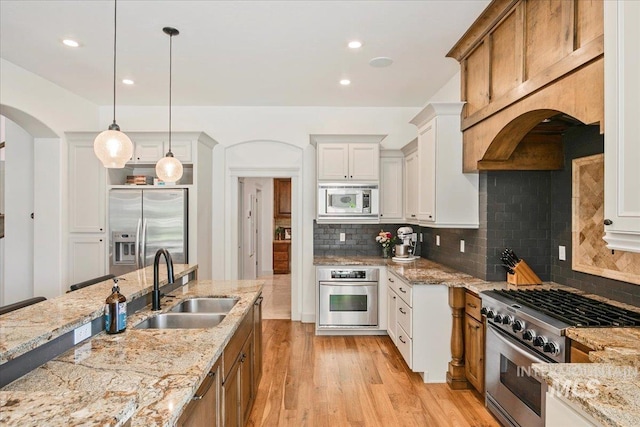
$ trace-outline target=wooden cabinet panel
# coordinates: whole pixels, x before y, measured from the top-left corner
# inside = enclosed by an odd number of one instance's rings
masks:
[[[466,315],[465,330],[465,373],[468,380],[480,393],[484,393],[484,343],[485,339],[483,323],[479,322],[469,315]]]
[[[240,422],[241,419],[239,415],[240,409],[240,386],[239,363],[235,363],[229,373],[226,377],[223,386],[224,408],[223,419],[224,421],[223,426],[228,427],[241,427]]]
[[[548,0],[546,1],[526,1],[525,6],[526,23],[525,32],[526,43],[525,52],[525,70],[527,79],[534,77],[550,66],[557,62],[573,50],[573,31],[566,31],[566,29],[574,27],[566,25],[565,21],[572,19],[573,10],[573,3],[562,0]]]
[[[585,45],[591,41],[601,36],[604,32],[604,20],[603,16],[604,10],[603,0],[581,0],[576,3],[576,48],[579,48]]]
[[[489,50],[486,42],[482,42],[464,61],[464,69],[463,73],[466,77],[463,94],[467,102],[465,110],[467,117],[488,105],[489,101]]]
[[[592,363],[588,355],[593,349],[578,342],[571,340],[570,343],[570,363]]]
[[[480,298],[474,294],[470,292],[466,292],[465,297],[465,311],[467,315],[469,315],[478,321],[482,321],[481,311],[481,307],[482,303]]]
[[[290,273],[290,248],[291,246],[290,241],[274,241],[272,246],[273,248],[273,268],[274,274],[286,274]]]
[[[220,366],[217,362],[210,371],[181,416],[176,425],[178,427],[216,427],[220,425],[220,395],[221,391],[220,374]]]
[[[520,20],[522,19],[521,6],[511,12],[493,32],[491,35],[491,98],[498,98],[514,88],[522,82],[522,52],[523,34],[517,29],[522,27]]]
[[[274,218],[291,218],[291,178],[285,179],[274,179]]]
[[[249,417],[255,396],[253,384],[254,379],[253,368],[253,331],[246,341],[242,349],[238,363],[239,363],[239,378],[240,418],[242,421],[242,426],[246,425]]]

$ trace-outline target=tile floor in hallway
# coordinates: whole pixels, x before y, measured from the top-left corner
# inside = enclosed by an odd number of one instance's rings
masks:
[[[278,275],[263,276],[258,278],[266,281],[263,291],[263,302],[262,306],[263,314],[263,319],[291,319],[291,274],[276,274]]]

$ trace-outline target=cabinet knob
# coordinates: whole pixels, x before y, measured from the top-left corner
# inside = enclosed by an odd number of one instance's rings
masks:
[[[350,177],[351,178],[353,178],[352,174]]]
[[[609,219],[605,219],[604,221],[604,225],[611,225],[614,223]]]
[[[344,178],[346,179],[347,177],[345,174]]]

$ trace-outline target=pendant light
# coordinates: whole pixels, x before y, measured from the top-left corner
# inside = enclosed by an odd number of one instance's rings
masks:
[[[171,100],[172,64],[172,37],[180,33],[177,29],[170,27],[165,27],[162,31],[170,36],[170,50],[169,73],[169,149],[165,156],[156,163],[156,173],[159,179],[165,182],[176,182],[183,176],[183,167],[180,161],[176,158],[174,156],[171,150],[171,109],[172,105]]]
[[[113,122],[106,131],[101,132],[94,140],[94,152],[98,158],[106,168],[124,168],[125,164],[133,155],[133,144],[127,135],[121,131],[115,120],[116,102],[116,58],[117,36],[117,0],[114,0],[114,42],[113,65]]]

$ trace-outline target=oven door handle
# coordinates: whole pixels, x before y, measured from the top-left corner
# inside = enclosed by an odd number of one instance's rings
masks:
[[[532,360],[532,363],[547,363],[549,362],[539,358],[532,353],[524,350],[512,342],[509,338],[502,336],[502,334],[496,330],[493,326],[489,325],[488,330],[494,334],[500,341],[514,351],[518,353],[522,356],[528,359]]]
[[[358,282],[336,281],[322,281],[318,283],[321,286],[373,286],[377,286],[379,282]]]

